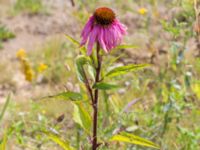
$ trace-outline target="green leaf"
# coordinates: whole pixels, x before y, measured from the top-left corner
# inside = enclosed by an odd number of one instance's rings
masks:
[[[138,46],[134,45],[120,45],[115,48],[116,49],[125,49],[138,48]]]
[[[10,39],[15,37],[15,35],[11,32],[4,26],[0,26],[0,41],[2,41]]]
[[[119,86],[117,85],[106,83],[100,82],[95,84],[94,83],[93,88],[101,90],[109,90],[119,88]]]
[[[78,78],[80,81],[85,83],[86,81],[86,74],[84,69],[84,65],[90,65],[91,63],[90,58],[83,55],[81,55],[77,57],[75,61],[76,63],[76,70]]]
[[[0,122],[2,120],[7,108],[11,98],[9,97],[11,97],[9,93],[9,95],[7,97],[6,101],[0,114]]]
[[[6,146],[8,141],[8,136],[9,138],[10,134],[11,136],[14,130],[14,128],[12,127],[7,128],[9,129],[4,129],[4,133],[3,137],[0,141],[0,150],[6,150]]]
[[[80,104],[74,104],[74,110],[73,117],[74,121],[78,124],[88,133],[90,133],[91,128],[92,124],[92,120],[91,117],[84,107]]]
[[[109,65],[113,64],[119,59],[124,56],[126,55],[123,53],[121,54],[120,55],[110,59],[109,63],[107,64],[105,65],[107,66],[111,66]]]
[[[64,140],[56,134],[55,134],[51,132],[46,131],[42,131],[44,134],[48,136],[48,138],[55,142],[57,144],[65,150],[75,150],[75,148],[71,147],[68,141]]]
[[[81,94],[76,92],[63,92],[52,96],[48,96],[41,99],[50,98],[61,99],[66,100],[70,100],[74,101],[78,100],[82,100],[83,98]]]
[[[136,71],[140,69],[142,69],[150,65],[148,64],[131,64],[129,65],[117,67],[108,72],[105,76],[108,77],[112,77],[122,75],[132,71]]]
[[[7,134],[4,134],[4,136],[2,140],[1,142],[0,140],[0,150],[6,150],[6,146],[8,139]]]
[[[93,68],[90,64],[88,67],[88,72],[92,80],[95,81],[96,74],[96,70],[94,68],[94,66]]]
[[[80,43],[76,40],[70,36],[69,35],[65,35],[65,36],[70,42],[79,47],[82,53],[85,54],[86,52],[86,48],[84,47],[80,47]]]
[[[120,132],[122,133],[113,136],[110,140],[112,141],[116,141],[129,143],[133,144],[138,145],[149,147],[159,149],[159,146],[158,146],[154,143],[150,141],[145,139],[138,136],[135,136],[135,135],[124,132]]]
[[[180,30],[177,26],[176,28],[172,23],[167,22],[163,20],[160,21],[162,25],[164,30],[172,34],[176,37],[180,35]]]
[[[65,35],[65,36],[69,41],[78,46],[81,44],[76,40],[70,36],[69,35]]]

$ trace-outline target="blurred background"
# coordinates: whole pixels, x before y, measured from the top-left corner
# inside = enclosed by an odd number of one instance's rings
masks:
[[[0,114],[0,139],[8,135],[7,150],[38,150],[36,149],[49,150],[60,149],[58,145],[48,140],[47,136],[36,133],[42,128],[47,128],[56,131],[63,137],[68,139],[73,146],[81,147],[81,145],[88,146],[85,142],[84,136],[79,126],[72,120],[72,106],[69,102],[60,100],[48,99],[40,99],[43,97],[67,90],[72,91],[80,91],[84,89],[79,83],[74,68],[74,59],[79,53],[79,47],[75,44],[67,39],[66,34],[80,42],[80,34],[82,29],[88,18],[96,8],[103,6],[112,8],[121,22],[125,24],[128,28],[128,34],[124,39],[123,44],[127,44],[131,47],[123,47],[105,58],[104,67],[112,60],[117,58],[113,65],[146,63],[151,64],[151,67],[138,72],[128,74],[122,78],[114,78],[113,81],[118,83],[121,87],[116,91],[103,92],[100,104],[102,108],[100,115],[100,121],[103,122],[100,128],[106,129],[105,134],[110,135],[114,131],[122,129],[151,140],[160,145],[162,150],[195,150],[200,149],[200,100],[200,39],[199,35],[200,31],[200,5],[198,0],[100,0],[0,0]],[[118,149],[137,150],[148,149],[146,148],[123,144],[117,147]],[[126,105],[134,100],[138,101],[134,105],[130,106],[126,112],[122,113]],[[101,149],[116,149],[115,145]]]

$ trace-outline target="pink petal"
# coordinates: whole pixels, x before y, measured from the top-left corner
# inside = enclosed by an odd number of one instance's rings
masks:
[[[93,27],[94,18],[95,17],[91,16],[83,29],[81,34],[82,40],[80,45],[83,46],[85,44],[86,44],[88,38],[91,31]]]
[[[106,30],[105,34],[105,38],[104,36],[106,43],[107,49],[110,50],[113,48],[114,39],[114,35],[112,33],[112,28],[110,27],[109,26]]]
[[[91,55],[92,51],[92,49],[96,41],[98,33],[98,28],[95,26],[91,32],[89,37],[88,48],[87,47],[88,51],[87,49],[87,55]]]
[[[104,27],[97,27],[99,28],[98,32],[99,31],[97,35],[98,35],[98,41],[103,50],[107,53],[108,51],[106,47],[105,40],[104,36],[106,31],[105,32]]]
[[[121,39],[121,35],[118,29],[114,24],[112,27],[111,33],[113,36],[113,41],[112,46],[115,47],[119,44]]]

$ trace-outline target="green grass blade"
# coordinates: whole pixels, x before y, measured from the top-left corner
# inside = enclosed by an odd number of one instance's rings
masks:
[[[68,141],[63,140],[63,139],[56,134],[55,134],[51,132],[46,131],[42,131],[46,136],[61,147],[65,150],[75,150],[75,148],[71,147]]]
[[[6,146],[7,142],[8,139],[7,134],[5,134],[1,142],[0,143],[0,150],[6,150]]]
[[[7,108],[11,98],[11,94],[10,93],[7,97],[6,101],[0,114],[0,122],[2,120]]]
[[[14,128],[12,127],[7,128],[9,129],[4,129],[4,131],[5,131],[2,139],[0,139],[0,150],[7,150],[7,147],[8,137],[12,135],[14,130]]]

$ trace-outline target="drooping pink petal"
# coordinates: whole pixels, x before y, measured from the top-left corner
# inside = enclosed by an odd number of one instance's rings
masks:
[[[124,35],[128,32],[126,32],[127,28],[124,24],[120,23],[120,21],[116,19],[114,23],[115,23],[116,27],[117,25],[122,35]]]
[[[107,49],[110,50],[113,48],[114,44],[114,35],[112,33],[112,26],[110,26],[106,29],[106,33],[104,38],[105,38]]]
[[[97,40],[98,30],[99,29],[95,26],[91,31],[90,33],[88,45],[87,51],[87,55],[91,55],[92,51],[92,49],[94,45]]]
[[[110,32],[111,30],[110,34],[112,35],[112,46],[113,48],[117,46],[119,43],[119,41],[121,37],[121,35],[117,29],[116,26],[112,26]],[[111,50],[111,49],[110,48],[110,50]]]
[[[93,27],[94,17],[95,16],[91,16],[85,26],[81,34],[82,40],[80,45],[83,46],[85,44],[86,44],[87,41],[90,33]]]
[[[106,30],[105,32],[104,27],[99,27],[98,37],[98,41],[103,50],[107,53],[108,51],[106,47],[105,38],[104,37]]]
[[[104,40],[106,45],[106,49],[109,50],[111,49],[112,45],[112,39],[110,34],[109,27],[105,28],[104,36]]]

